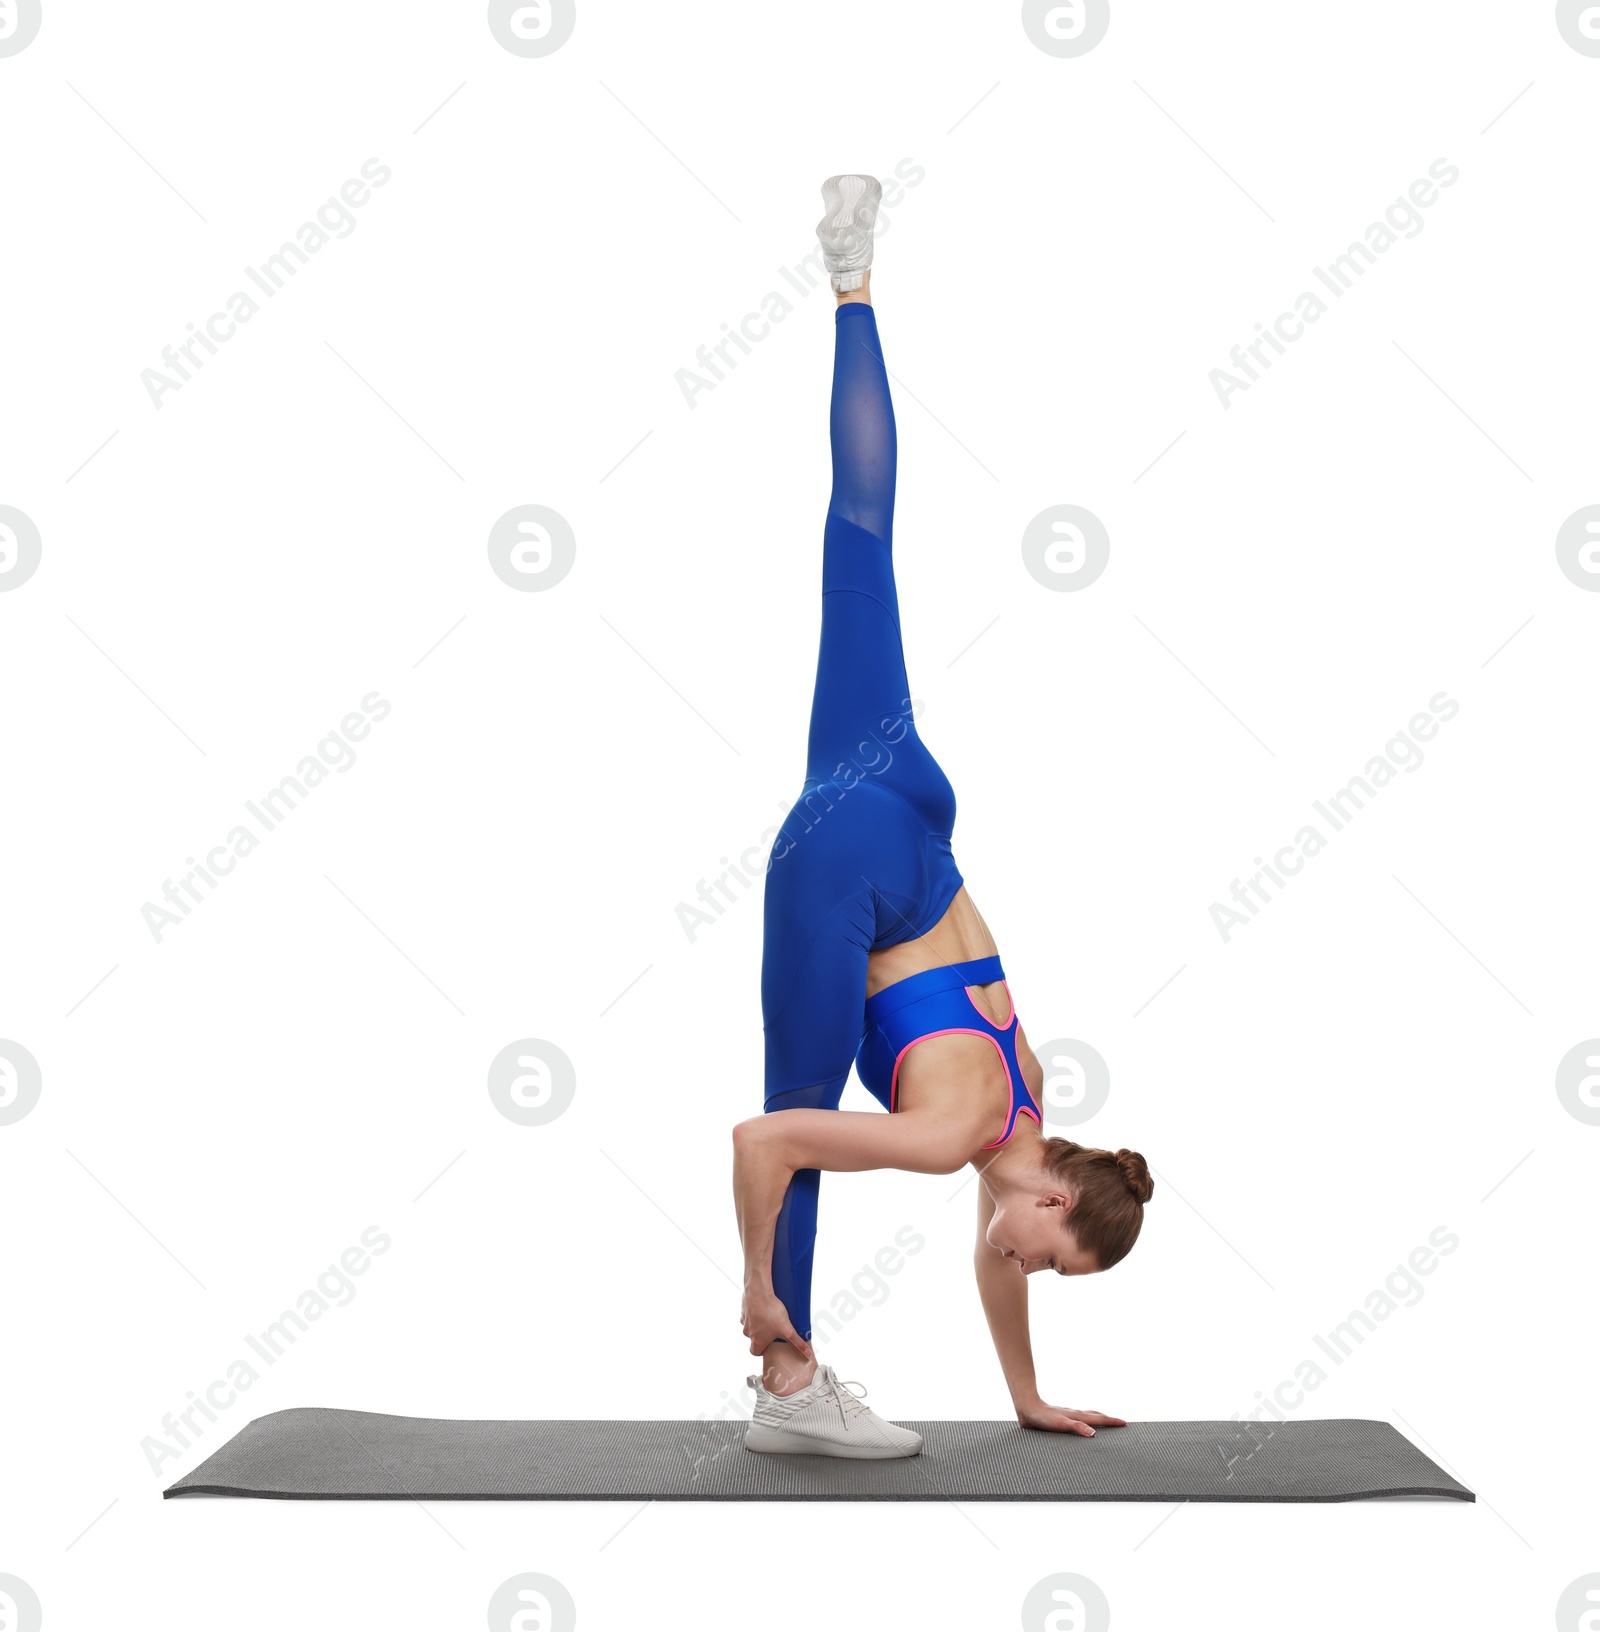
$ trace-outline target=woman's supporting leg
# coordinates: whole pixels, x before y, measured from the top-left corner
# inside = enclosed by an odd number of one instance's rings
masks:
[[[811,1306],[813,1261],[818,1221],[820,1171],[802,1170],[794,1174],[777,1219],[772,1256],[773,1288],[799,1334],[809,1341],[812,1337]],[[764,1385],[771,1392],[786,1394],[809,1383],[815,1371],[815,1361],[808,1362],[781,1340],[763,1354]],[[813,1088],[769,1095],[764,1108],[767,1112],[792,1109],[838,1109],[849,1068],[844,1073]]]

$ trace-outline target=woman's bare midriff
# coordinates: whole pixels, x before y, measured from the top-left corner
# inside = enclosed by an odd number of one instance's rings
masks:
[[[997,945],[964,885],[934,928],[922,936],[868,955],[866,994],[869,998],[890,985],[926,970],[998,955]],[[1002,981],[968,988],[997,1026],[1006,1024],[1011,1005]]]

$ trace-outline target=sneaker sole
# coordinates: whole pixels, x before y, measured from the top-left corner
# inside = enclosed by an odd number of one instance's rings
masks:
[[[830,278],[836,291],[847,292],[861,288],[864,275],[871,268],[876,226],[876,216],[882,200],[882,187],[876,178],[852,175],[831,177],[823,185],[822,191],[827,212],[817,226],[816,233],[823,248],[825,263],[828,256],[852,255],[864,238],[867,248],[867,259],[864,266],[836,272],[830,268]],[[843,189],[835,185],[847,179],[865,181],[868,185],[847,204],[843,196]],[[858,218],[864,200],[869,200],[873,224],[863,235]],[[848,229],[851,236],[850,248],[843,250],[837,247],[838,237]]]
[[[905,1458],[919,1454],[921,1449],[920,1438],[913,1448],[901,1449],[886,1445],[856,1445],[818,1438],[760,1424],[752,1424],[745,1437],[745,1449],[755,1452],[823,1455],[846,1459],[876,1460]]]

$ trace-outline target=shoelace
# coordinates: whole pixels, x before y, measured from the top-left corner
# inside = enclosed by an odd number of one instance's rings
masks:
[[[862,1403],[867,1392],[866,1387],[858,1382],[843,1381],[835,1377],[828,1380],[828,1392],[840,1409],[842,1423],[848,1432],[852,1415],[871,1417],[871,1410]],[[852,1389],[860,1389],[860,1395],[853,1393]]]

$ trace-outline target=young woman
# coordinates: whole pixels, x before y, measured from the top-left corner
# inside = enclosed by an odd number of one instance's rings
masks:
[[[1044,1077],[1016,1016],[994,941],[966,890],[952,854],[954,790],[917,734],[904,663],[891,545],[896,465],[895,423],[870,292],[873,233],[882,188],[868,176],[837,176],[825,183],[819,239],[837,299],[831,417],[833,486],[824,533],[821,643],[803,793],[775,839],[766,880],[762,982],[767,1113],[735,1127],[735,1195],[746,1266],[742,1328],[764,1363],[747,1448],[868,1458],[916,1455],[921,1437],[875,1415],[810,1349],[810,1286],[820,1172],[889,1168],[948,1175],[970,1161],[979,1174],[976,1269],[981,1302],[1020,1423],[1087,1436],[1122,1419],[1047,1405],[1037,1393],[1027,1317],[1027,1275],[1078,1275],[1110,1268],[1135,1244],[1153,1187],[1143,1156],[1043,1137],[1037,1099]],[[850,1065],[892,1116],[838,1110]]]

